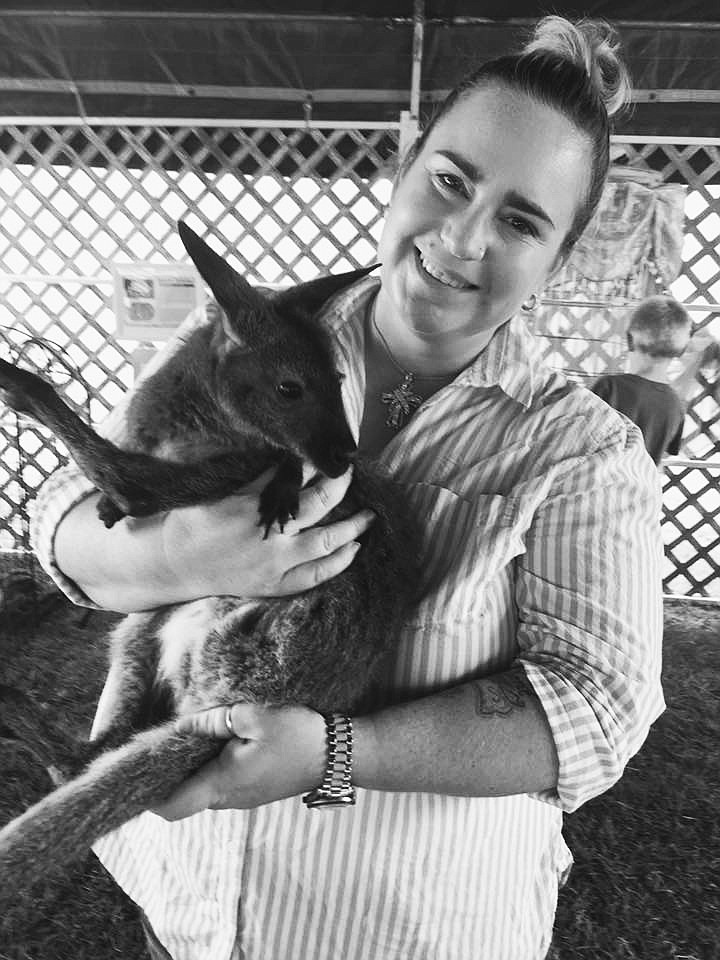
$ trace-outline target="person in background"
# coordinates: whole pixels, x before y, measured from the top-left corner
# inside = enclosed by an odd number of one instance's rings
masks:
[[[659,483],[638,429],[594,396],[543,365],[522,311],[562,265],[600,200],[609,164],[610,117],[627,101],[629,87],[613,31],[605,24],[548,17],[520,52],[488,61],[456,87],[402,160],[379,247],[380,276],[365,278],[327,305],[323,317],[336,340],[347,415],[363,456],[376,459],[401,487],[424,528],[418,605],[400,629],[383,704],[369,714],[329,720],[302,705],[279,708],[240,702],[185,717],[179,724],[227,739],[221,754],[176,790],[160,810],[144,814],[100,840],[95,851],[143,911],[152,956],[188,960],[541,960],[549,950],[558,893],[572,862],[562,835],[563,814],[613,786],[664,708],[660,679],[662,620]],[[51,478],[36,507],[33,536],[44,565],[75,601],[129,612],[212,595],[266,596],[305,589],[349,564],[367,516],[318,529],[303,529],[342,497],[348,477],[306,490],[298,519],[263,540],[257,528],[257,487],[221,501],[103,527],[95,514],[97,493],[74,467]],[[353,787],[336,810],[308,810],[299,797],[338,771],[325,745],[330,723],[353,729],[353,755],[342,762]],[[122,409],[107,430],[122,437]]]
[[[665,454],[677,456],[680,451],[686,411],[686,397],[700,367],[712,359],[718,348],[712,344],[695,353],[679,377],[671,381],[670,372],[673,362],[685,354],[691,342],[692,322],[684,306],[670,296],[656,295],[647,298],[637,305],[631,313],[626,335],[629,353],[627,372],[600,376],[592,385],[591,390],[612,407],[632,420],[641,430],[646,447],[655,464],[659,466]]]

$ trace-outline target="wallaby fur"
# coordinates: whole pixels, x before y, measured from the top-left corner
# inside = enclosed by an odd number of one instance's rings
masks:
[[[413,600],[416,535],[394,483],[357,461],[348,494],[332,520],[369,505],[377,514],[351,567],[332,580],[296,597],[259,600],[219,597],[131,615],[121,621],[111,637],[110,671],[102,704],[107,723],[85,753],[90,765],[0,831],[0,897],[15,899],[54,864],[66,864],[84,855],[95,839],[165,799],[179,783],[222,748],[225,741],[175,732],[173,718],[196,709],[244,700],[273,704],[304,703],[322,712],[356,712],[368,706],[401,621]],[[14,408],[39,420],[66,443],[77,463],[103,494],[97,511],[108,527],[124,516],[141,516],[228,495],[275,464],[278,470],[260,495],[260,523],[267,531],[296,513],[305,461],[327,476],[340,476],[355,458],[357,448],[345,419],[332,342],[315,317],[326,300],[369,270],[327,277],[267,296],[254,289],[183,222],[178,225],[184,245],[224,312],[220,320],[200,326],[168,361],[136,389],[128,409],[128,447],[122,450],[102,438],[69,409],[45,380],[0,360],[0,391]],[[0,728],[17,731],[26,725],[16,699],[0,692]]]

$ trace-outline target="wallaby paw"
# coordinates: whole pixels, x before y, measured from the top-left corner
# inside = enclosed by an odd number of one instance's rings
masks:
[[[99,517],[104,523],[105,527],[109,529],[113,527],[115,523],[124,518],[128,514],[124,510],[117,506],[115,502],[108,496],[103,494],[98,501],[97,506],[97,513]]]
[[[276,522],[281,532],[289,520],[296,518],[299,507],[299,491],[296,484],[290,484],[278,481],[276,476],[261,492],[259,500],[259,518],[258,525],[264,527],[264,538],[268,536],[270,530]]]
[[[119,477],[109,481],[106,470],[99,476],[92,478],[103,494],[98,502],[97,509],[98,514],[108,528],[112,527],[116,522],[127,516],[136,517],[148,516],[162,509],[162,496],[147,487],[129,481],[125,482]]]

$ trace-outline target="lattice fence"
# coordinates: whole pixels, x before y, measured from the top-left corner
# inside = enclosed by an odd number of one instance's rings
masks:
[[[141,344],[116,337],[109,265],[114,261],[149,260],[160,264],[185,258],[174,224],[183,216],[202,233],[207,230],[251,281],[274,283],[309,279],[321,272],[345,270],[372,262],[390,192],[397,131],[381,129],[116,127],[65,126],[0,127],[0,355],[14,357],[41,339],[50,346],[25,355],[38,366],[64,371],[69,395],[97,422],[117,401],[133,380],[133,358]],[[670,466],[665,477],[666,590],[680,595],[720,596],[720,550],[718,543],[716,479],[720,465],[718,447],[720,411],[711,386],[701,378],[688,413],[686,455],[703,466]],[[720,150],[717,146],[627,143],[624,155],[636,167],[655,171],[661,181],[687,184],[686,231],[682,273],[671,291],[692,308],[697,327],[720,339],[720,315],[713,306],[720,300]],[[27,503],[63,454],[43,431],[0,413],[0,550],[27,549]],[[551,307],[562,336],[539,328],[549,360],[583,379],[609,368],[623,368],[623,304],[557,304]],[[89,385],[89,397],[80,397],[77,377]]]

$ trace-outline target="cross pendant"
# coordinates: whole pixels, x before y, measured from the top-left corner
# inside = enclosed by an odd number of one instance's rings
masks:
[[[386,425],[396,430],[400,429],[422,402],[422,398],[413,392],[412,387],[415,379],[411,372],[406,372],[402,383],[388,392],[384,392],[381,396],[381,400],[388,408],[388,414],[385,421]]]

